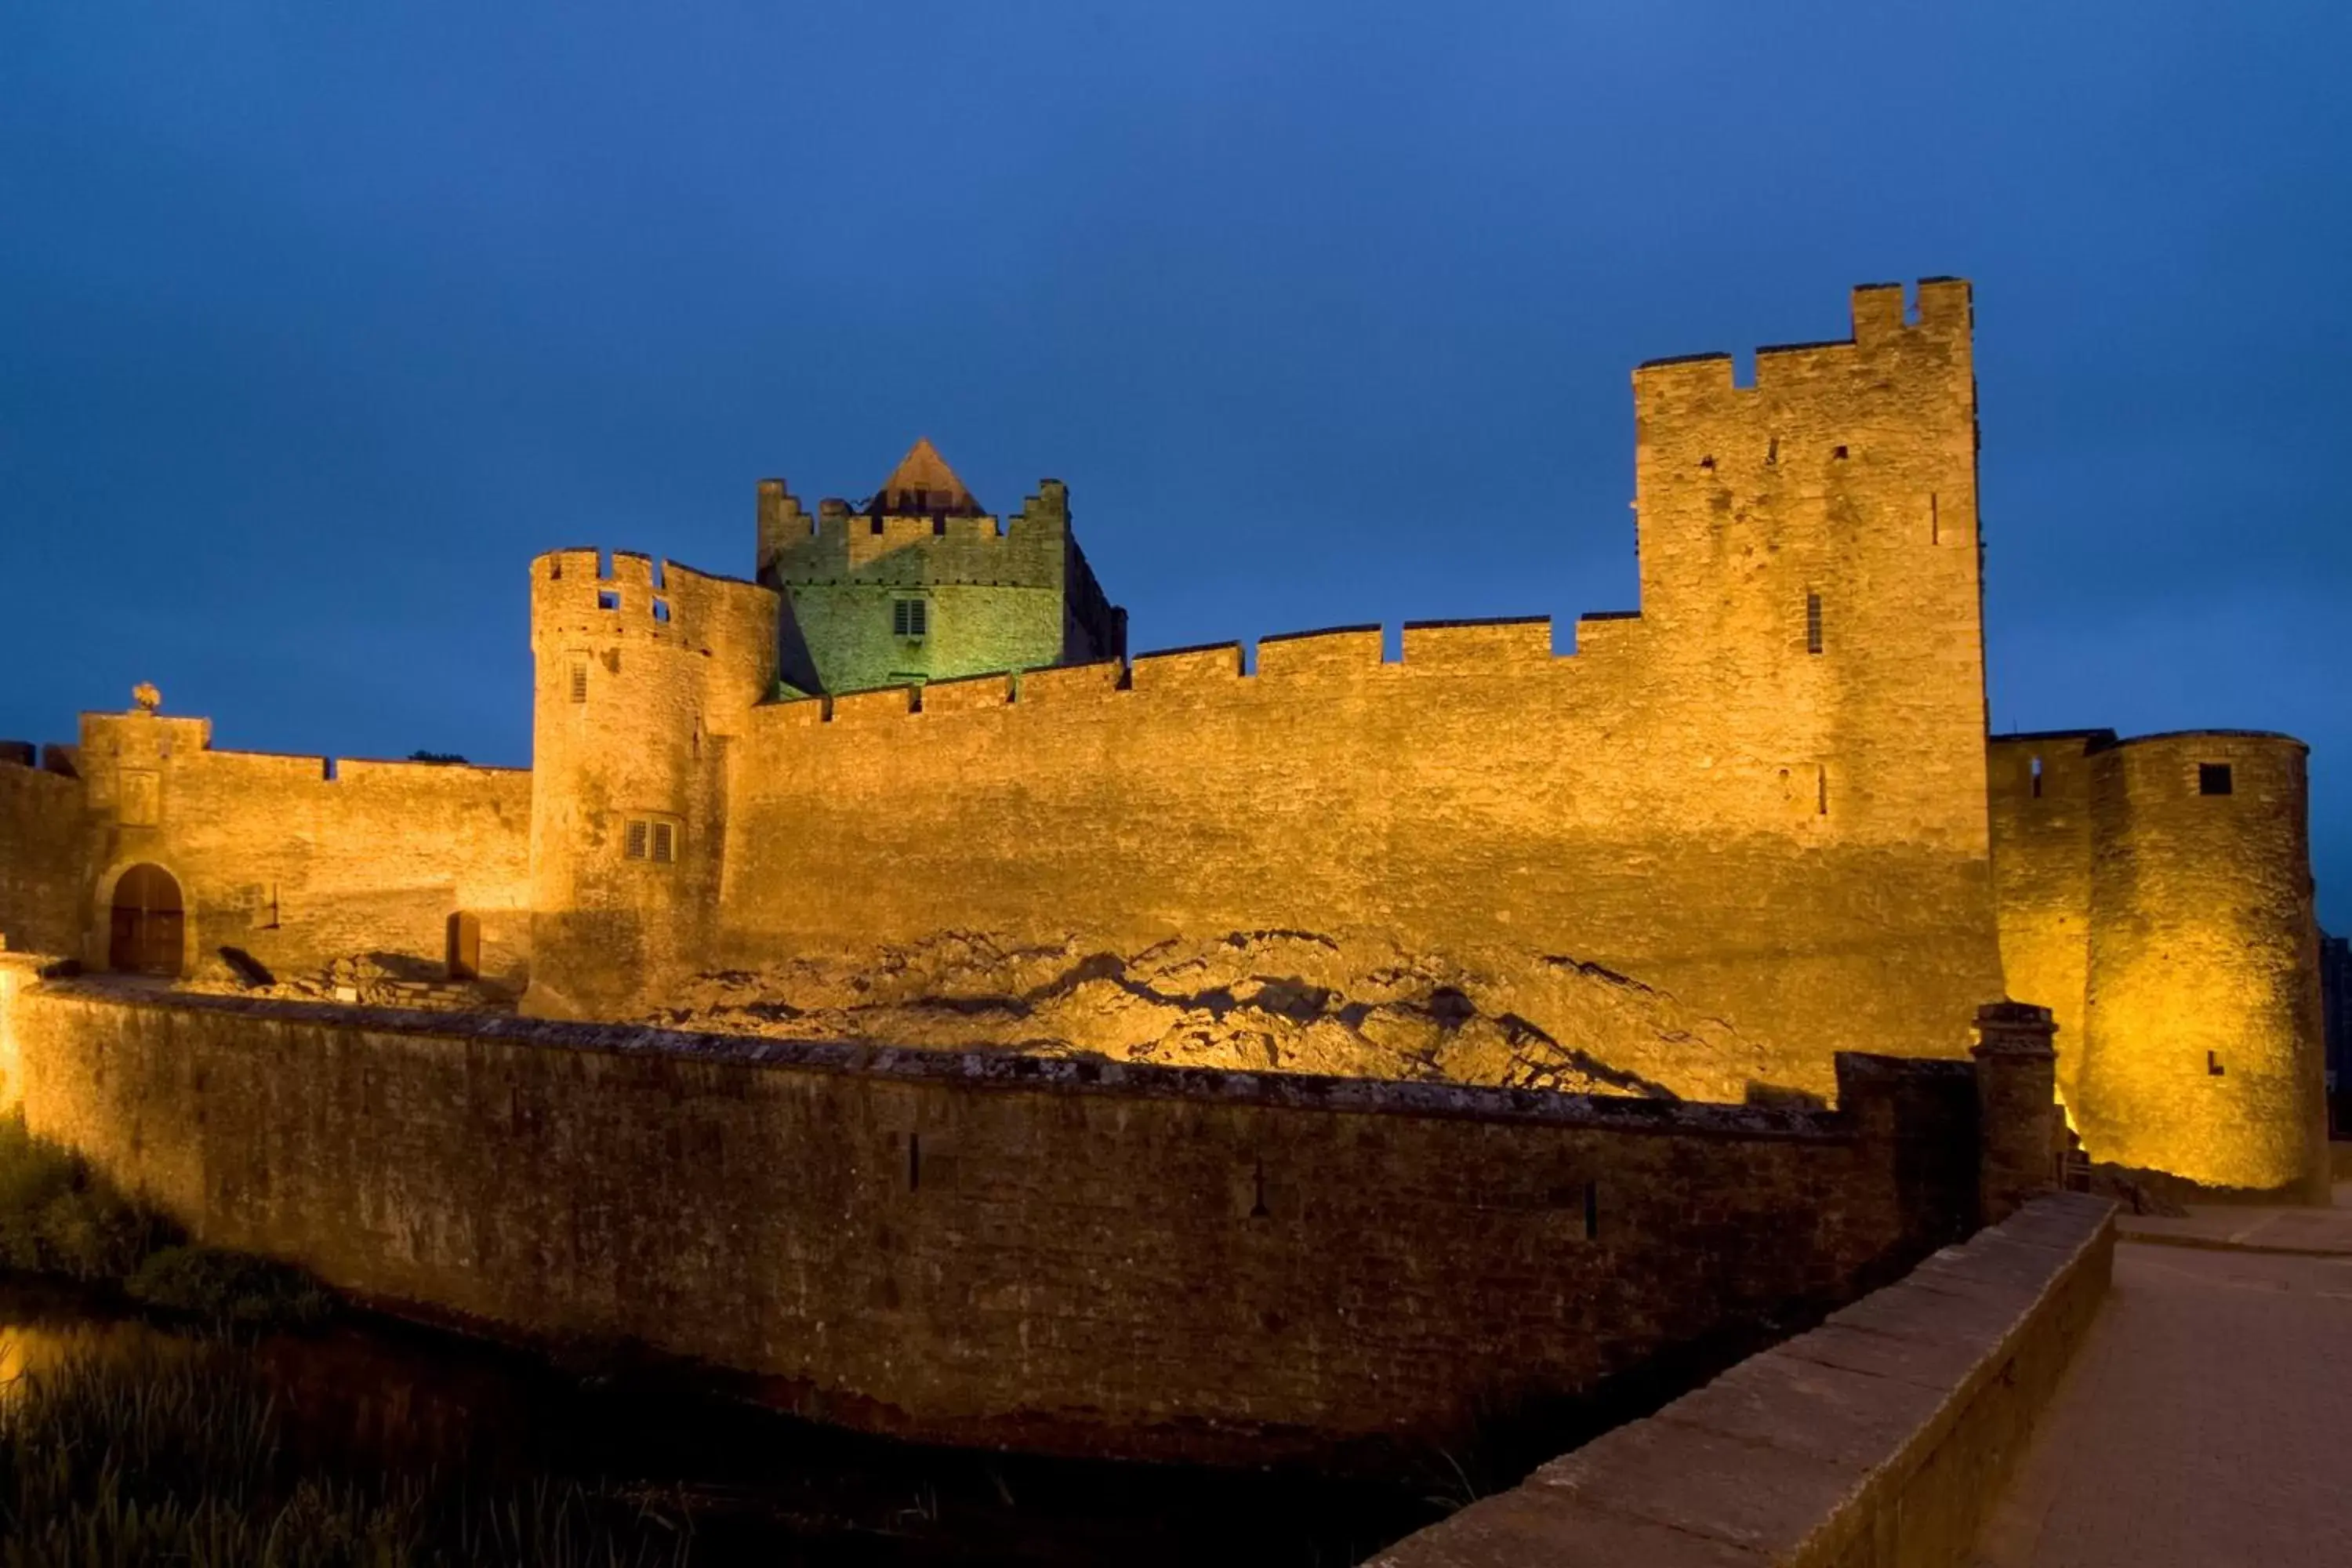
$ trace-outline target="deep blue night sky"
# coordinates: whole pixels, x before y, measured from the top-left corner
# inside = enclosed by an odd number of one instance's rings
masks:
[[[2352,707],[2345,685],[2352,516],[2341,474],[2352,408],[2352,6],[2326,3],[1929,5],[1792,4],[977,5],[75,4],[0,7],[0,734],[66,740],[79,708],[120,708],[142,678],[234,746],[383,756],[425,747],[508,763],[529,760],[524,565],[541,549],[596,542],[748,574],[755,479],[781,473],[803,498],[870,492],[916,434],[929,434],[991,508],[1009,513],[1041,474],[1068,479],[1082,540],[1141,649],[1350,622],[1632,606],[1630,366],[1643,357],[1843,335],[1850,283],[1953,272],[1976,280],[1994,725],[2273,728],[2311,742],[2323,916],[2352,924]]]

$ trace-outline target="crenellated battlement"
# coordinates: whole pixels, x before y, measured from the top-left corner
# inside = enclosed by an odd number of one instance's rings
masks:
[[[845,501],[825,500],[815,516],[780,508],[761,529],[760,580],[780,587],[847,581],[950,583],[1019,586],[1059,586],[1069,531],[1066,510],[1040,506],[1003,520],[992,514],[902,514],[852,511]]]
[[[774,594],[758,584],[699,571],[681,563],[639,552],[580,547],[547,552],[533,560],[531,614],[534,638],[556,637],[568,640],[635,637],[701,650],[709,649],[748,611],[758,614],[752,599],[773,601]]]
[[[1737,385],[1734,356],[1719,350],[1643,361],[1633,373],[1636,392],[1664,398],[1685,398],[1711,394],[1755,393],[1816,379],[1825,372],[1846,372],[1859,361],[1885,353],[1923,348],[1967,350],[1972,329],[1971,287],[1962,279],[1931,278],[1919,280],[1910,302],[1901,283],[1876,283],[1855,286],[1850,296],[1850,336],[1841,339],[1759,346],[1755,351],[1755,376],[1751,384]]]
[[[1140,652],[1131,658],[922,683],[897,684],[827,697],[797,698],[758,709],[755,721],[774,728],[842,724],[865,726],[880,721],[1017,708],[1161,700],[1201,700],[1275,684],[1306,700],[1390,679],[1407,681],[1441,677],[1531,677],[1604,664],[1615,674],[1643,627],[1638,612],[1610,612],[1583,616],[1577,624],[1577,647],[1556,652],[1551,616],[1408,622],[1401,626],[1401,658],[1385,657],[1386,629],[1379,623],[1266,636],[1251,645],[1240,640]]]

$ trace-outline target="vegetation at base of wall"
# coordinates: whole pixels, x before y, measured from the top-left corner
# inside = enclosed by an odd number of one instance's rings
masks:
[[[151,1254],[181,1239],[170,1224],[121,1196],[68,1150],[30,1134],[18,1112],[0,1119],[0,1267],[24,1272],[59,1276],[85,1283],[119,1283],[127,1279]]]
[[[323,1321],[332,1311],[332,1297],[309,1276],[299,1270],[247,1255],[199,1247],[170,1245],[148,1255],[124,1283],[129,1296],[143,1304],[238,1326],[301,1326]]]
[[[78,1283],[119,1289],[142,1305],[237,1327],[295,1326],[319,1321],[331,1310],[332,1297],[300,1270],[243,1254],[192,1245],[174,1223],[123,1194],[70,1150],[29,1132],[20,1111],[0,1117],[0,1269],[67,1279]]]
[[[391,1475],[375,1466],[322,1463],[297,1454],[284,1411],[232,1344],[207,1340],[178,1354],[104,1355],[82,1350],[0,1385],[0,1568],[68,1568],[132,1563],[176,1563],[197,1568],[330,1568],[499,1563],[632,1568],[686,1563],[690,1542],[682,1513],[611,1491],[538,1478],[488,1491],[454,1477]]]

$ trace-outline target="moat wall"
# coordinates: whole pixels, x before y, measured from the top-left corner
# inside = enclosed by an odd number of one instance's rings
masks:
[[[182,1217],[205,1240],[297,1260],[344,1289],[473,1319],[521,1337],[619,1337],[756,1375],[773,1402],[837,1421],[930,1436],[1142,1454],[1256,1459],[1384,1440],[1409,1446],[1463,1441],[1486,1413],[1583,1389],[1675,1348],[1822,1311],[1881,1280],[1973,1223],[1977,1140],[1975,1080],[1968,1064],[1846,1058],[1840,1111],[1822,1113],[726,1039],[610,1026],[476,1019],[116,992],[87,982],[18,987],[5,1022],[28,1121]]]

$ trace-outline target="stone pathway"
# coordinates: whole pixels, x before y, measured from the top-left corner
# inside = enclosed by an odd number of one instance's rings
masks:
[[[2330,1209],[2215,1206],[2196,1208],[2184,1217],[2119,1215],[2118,1233],[2127,1239],[2191,1246],[2214,1246],[2240,1249],[2352,1256],[2352,1184],[2340,1184],[2336,1190],[2336,1206]]]
[[[2352,1561],[2352,1186],[2338,1186],[2336,1210],[2202,1209],[2181,1220],[2130,1219],[2128,1232],[2156,1232],[2117,1247],[2114,1289],[2042,1423],[2023,1464],[1979,1542],[1973,1568],[2339,1568]]]

